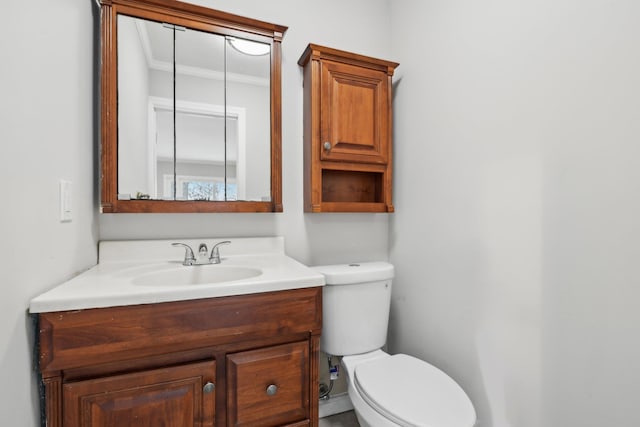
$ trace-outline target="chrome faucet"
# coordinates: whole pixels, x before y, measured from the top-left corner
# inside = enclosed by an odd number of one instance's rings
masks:
[[[214,245],[211,251],[211,255],[208,257],[208,249],[206,243],[201,243],[198,248],[198,256],[197,259],[192,248],[188,244],[176,242],[177,243],[172,243],[172,246],[180,246],[185,248],[185,257],[182,264],[186,266],[213,264],[219,264],[221,261],[218,248],[219,246],[232,243],[229,241],[223,241]]]
[[[210,257],[209,258],[209,262],[212,264],[219,264],[221,261],[218,247],[222,245],[230,244],[232,242],[230,241],[222,241],[213,246]]]
[[[193,251],[189,245],[182,243],[172,243],[172,246],[181,246],[185,248],[185,257],[183,263],[183,265],[187,266],[191,266],[195,264],[197,260],[196,259],[194,255]]]

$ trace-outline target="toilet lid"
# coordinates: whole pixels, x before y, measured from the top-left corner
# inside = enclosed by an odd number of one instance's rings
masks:
[[[354,384],[364,400],[378,412],[390,420],[404,427],[472,427],[477,419],[472,403],[459,385],[442,371],[426,362],[404,354],[397,354],[392,356],[361,363],[355,367]]]

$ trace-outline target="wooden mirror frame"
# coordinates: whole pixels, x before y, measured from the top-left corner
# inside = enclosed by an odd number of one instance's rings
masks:
[[[281,133],[281,41],[287,27],[260,21],[174,0],[99,0],[101,11],[101,213],[157,213],[232,212],[282,212]],[[118,200],[118,155],[117,68],[117,17],[120,13],[135,17],[174,24],[207,32],[255,40],[271,44],[270,108],[271,148],[271,201],[228,201]]]

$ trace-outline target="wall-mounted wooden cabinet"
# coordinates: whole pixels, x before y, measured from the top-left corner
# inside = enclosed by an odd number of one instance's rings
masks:
[[[304,204],[306,212],[393,212],[392,195],[392,78],[395,68],[400,64],[316,45],[310,43],[298,62],[304,69]]]
[[[155,304],[46,313],[39,314],[39,359],[48,427],[138,427],[159,425],[193,427],[231,426],[236,427],[318,426],[318,361],[322,314],[322,287],[257,294]]]

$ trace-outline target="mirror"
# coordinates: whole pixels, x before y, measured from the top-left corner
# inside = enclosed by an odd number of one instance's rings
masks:
[[[282,212],[281,196],[280,85],[280,41],[287,28],[171,0],[105,0],[102,4],[102,212]]]

